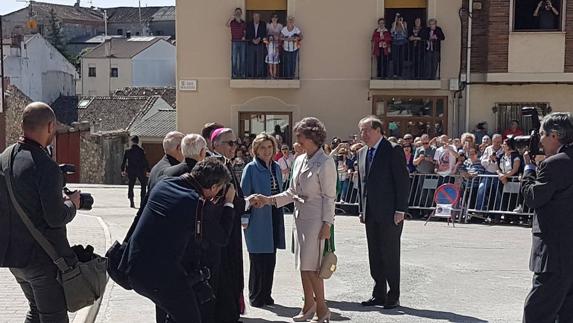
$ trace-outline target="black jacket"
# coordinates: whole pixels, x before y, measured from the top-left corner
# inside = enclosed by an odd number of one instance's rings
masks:
[[[573,147],[566,147],[559,153],[544,160],[536,171],[526,170],[523,178],[521,191],[527,206],[534,209],[534,214],[532,228],[532,246],[530,262],[530,270],[536,273],[553,272],[572,274],[573,270],[573,171]]]
[[[395,211],[408,212],[409,176],[406,164],[404,152],[400,145],[394,144],[383,138],[380,142],[375,154],[369,170],[365,170],[368,150],[368,146],[363,148],[358,152],[359,160],[361,207],[366,219],[392,224],[394,220],[394,215]]]
[[[179,176],[190,172],[197,163],[198,162],[194,159],[190,158],[186,158],[185,161],[178,164],[170,167],[165,170],[163,174],[167,177],[170,177]]]
[[[428,46],[428,42],[430,42],[430,38],[431,28],[427,27],[422,31],[421,35],[422,39],[426,41],[425,47],[427,51],[431,51],[440,52],[441,50],[441,41],[445,40],[445,36],[441,28],[440,27],[436,27],[435,32],[437,36],[438,40],[432,40],[433,46]]]
[[[256,35],[255,33],[255,26],[253,22],[248,23],[246,29],[246,34],[245,39],[249,41],[252,41],[253,39],[260,38],[261,40],[262,41],[258,44],[263,46],[262,39],[267,37],[267,30],[266,23],[260,20]]]
[[[62,196],[63,182],[63,176],[56,162],[50,158],[47,152],[39,143],[23,138],[15,147],[12,164],[13,182],[15,194],[21,205],[31,219],[36,228],[52,243],[59,255],[64,257],[69,265],[73,265],[77,260],[75,255],[71,249],[67,239],[66,224],[72,221],[76,214],[76,209],[71,201],[64,201]],[[51,263],[51,259],[34,239],[12,206],[9,197],[4,180],[0,184],[0,202],[2,206],[0,210],[0,267],[9,267],[20,268],[31,264],[46,263]]]
[[[127,260],[129,273],[138,277],[146,277],[150,279],[150,283],[163,282],[167,284],[186,280],[187,274],[190,270],[189,265],[194,263],[196,259],[192,259],[187,256],[193,254],[193,250],[187,250],[188,246],[194,248],[194,241],[196,232],[195,225],[197,207],[200,202],[198,190],[182,177],[161,180],[152,191],[149,198],[150,203],[145,208],[130,240],[129,247],[124,256]],[[232,214],[232,210],[229,206],[225,208]],[[209,235],[210,231],[205,231],[205,238]],[[204,212],[203,217],[210,216]]]
[[[150,171],[148,162],[146,158],[144,150],[139,145],[133,144],[129,149],[125,150],[121,167],[121,172],[126,172],[130,175],[136,175],[145,173]]]
[[[141,204],[141,206],[137,213],[138,217],[142,213],[143,209],[147,203],[150,193],[153,188],[159,181],[163,176],[165,170],[170,167],[179,163],[179,161],[173,157],[169,155],[165,154],[163,158],[156,164],[152,168],[150,173],[147,192]]]

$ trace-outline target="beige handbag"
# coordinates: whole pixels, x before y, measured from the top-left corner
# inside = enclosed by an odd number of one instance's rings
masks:
[[[334,252],[334,243],[333,239],[326,239],[325,242],[325,247],[322,259],[321,266],[319,274],[319,277],[323,279],[329,279],[336,270],[337,268],[337,257]]]

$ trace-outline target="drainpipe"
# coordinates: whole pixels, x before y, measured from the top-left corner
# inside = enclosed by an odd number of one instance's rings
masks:
[[[465,107],[465,125],[466,131],[470,131],[470,100],[471,78],[471,59],[472,37],[472,26],[473,4],[473,0],[469,0],[468,17],[467,41],[466,58],[466,93],[465,100],[466,98]]]

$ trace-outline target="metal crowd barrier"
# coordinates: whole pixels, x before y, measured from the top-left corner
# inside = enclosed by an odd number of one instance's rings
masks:
[[[521,188],[520,178],[516,176],[508,178],[508,181],[504,184],[499,180],[497,175],[479,175],[462,183],[463,191],[463,197],[462,201],[464,209],[465,220],[468,221],[473,217],[483,218],[488,217],[498,222],[502,217],[506,221],[523,224],[530,222],[534,211],[525,205],[523,197],[520,192]]]
[[[497,175],[480,175],[466,180],[461,175],[455,175],[443,177],[436,174],[410,174],[409,213],[413,215],[426,215],[435,209],[434,194],[437,188],[443,184],[449,183],[459,186],[461,198],[455,207],[463,210],[460,214],[456,215],[456,221],[461,222],[467,222],[474,217],[484,219],[489,218],[495,221],[502,218],[507,222],[522,223],[530,222],[534,211],[526,206],[520,192],[521,186],[519,177],[511,177],[505,185],[500,182]],[[345,190],[343,185],[337,198],[336,207],[338,212],[350,214],[358,214],[359,202],[357,176],[355,172],[353,178],[348,178]]]

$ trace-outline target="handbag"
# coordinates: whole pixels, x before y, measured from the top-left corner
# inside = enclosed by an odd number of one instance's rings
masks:
[[[107,271],[112,280],[126,290],[131,290],[133,289],[129,281],[124,255],[129,247],[130,239],[136,227],[141,215],[139,213],[134,219],[124,239],[121,243],[116,240],[108,250],[105,255],[108,259],[109,263]]]
[[[325,241],[325,246],[322,258],[321,266],[319,274],[319,277],[323,279],[329,279],[336,270],[337,268],[337,257],[334,252],[334,239],[333,230],[334,226],[331,226],[331,238],[326,240]]]
[[[59,256],[54,247],[34,225],[16,198],[13,187],[12,162],[12,157],[15,146],[14,145],[2,155],[2,168],[6,167],[4,171],[8,192],[14,208],[33,237],[52,260],[58,269],[57,279],[63,289],[66,301],[68,311],[73,312],[92,304],[103,295],[107,281],[107,276],[106,271],[108,262],[106,258],[94,254],[91,260],[84,262],[78,261],[74,266],[69,266],[63,257]]]

